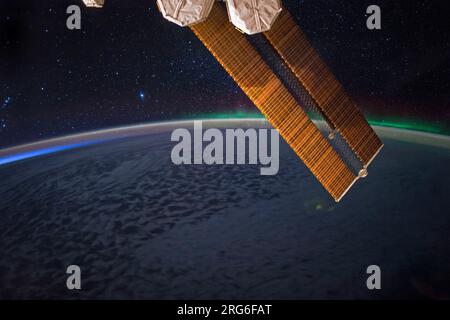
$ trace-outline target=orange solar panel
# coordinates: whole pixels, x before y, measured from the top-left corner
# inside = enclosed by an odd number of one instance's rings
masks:
[[[223,6],[215,5],[207,21],[190,27],[193,31],[247,95],[266,117],[306,165],[335,200],[339,201],[358,178],[349,168],[305,112],[281,81],[270,68],[243,34],[236,30],[228,20],[227,14]]]
[[[315,101],[323,116],[330,126],[340,134],[362,163],[366,168],[384,145],[367,122],[364,117],[336,79],[317,52],[310,44],[306,37],[287,10],[284,9],[270,30],[264,33],[264,35]]]

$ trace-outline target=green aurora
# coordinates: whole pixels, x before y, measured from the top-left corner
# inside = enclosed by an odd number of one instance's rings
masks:
[[[424,132],[446,135],[450,135],[450,126],[443,125],[439,125],[422,120],[404,119],[393,117],[386,118],[384,119],[372,117],[368,117],[368,121],[371,125],[396,128]],[[261,113],[240,111],[238,112],[232,112],[228,113],[226,112],[203,114],[195,114],[187,118],[190,119],[244,119],[265,118]],[[311,116],[313,119],[317,117]]]

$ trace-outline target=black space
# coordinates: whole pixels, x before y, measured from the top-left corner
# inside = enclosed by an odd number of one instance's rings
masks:
[[[44,1],[4,0],[0,2],[0,147],[66,134],[133,123],[190,117],[209,113],[245,111],[258,112],[255,108],[189,29],[182,29],[161,18],[154,0],[107,0],[103,10],[85,8],[80,0],[48,0]],[[403,1],[329,0],[283,1],[335,73],[369,119],[423,124],[434,131],[448,133],[450,125],[450,5],[448,1],[428,0]],[[72,4],[80,5],[82,12],[82,28],[79,32],[66,29],[66,8]],[[373,3],[382,8],[382,30],[371,31],[366,28],[366,8]]]

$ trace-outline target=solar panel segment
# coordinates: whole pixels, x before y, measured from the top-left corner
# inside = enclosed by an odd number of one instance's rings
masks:
[[[356,106],[316,51],[310,44],[306,37],[287,10],[283,10],[279,17],[270,30],[264,33],[265,36],[292,71],[299,81],[307,90],[318,106],[324,118],[335,131],[340,134],[366,168],[384,145],[382,143]]]
[[[367,175],[367,168],[382,148],[383,144],[317,52],[311,45],[288,11],[282,7],[280,0],[225,0],[227,8],[213,0],[157,0],[158,8],[166,19],[181,26],[190,27],[197,36],[267,119],[276,129],[318,180],[336,201],[340,200],[358,179]],[[327,122],[328,136],[318,129],[306,112],[312,109]],[[83,0],[87,6],[100,7],[104,6],[104,0]]]
[[[269,67],[243,34],[238,31],[229,23],[225,9],[220,6],[215,6],[212,10],[209,18],[205,21],[190,27],[194,32],[252,101],[266,117],[273,126],[278,129],[281,135],[335,200],[339,201],[358,178],[349,168],[294,98],[280,80]]]

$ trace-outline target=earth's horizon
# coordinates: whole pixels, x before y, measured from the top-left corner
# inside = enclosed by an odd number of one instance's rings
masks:
[[[218,118],[196,119],[175,120],[141,123],[123,126],[119,126],[89,131],[45,139],[38,140],[8,147],[0,148],[0,165],[14,162],[30,158],[67,150],[74,149],[126,137],[138,136],[173,128],[192,126],[194,121],[202,121],[206,128],[213,127],[213,124],[221,128],[231,123],[242,123],[246,125],[253,124],[259,126],[264,125],[271,126],[266,119],[257,117],[243,118]],[[431,132],[402,128],[393,127],[388,125],[371,125],[372,127],[381,138],[389,138],[409,142],[425,144],[446,148],[450,148],[450,136]],[[324,126],[324,121],[320,120],[312,120],[321,130]]]
[[[0,228],[0,297],[26,299],[352,299],[450,298],[450,250],[449,239],[450,149],[450,137],[388,128],[375,128],[386,146],[369,168],[369,177],[356,184],[342,202],[336,204],[288,146],[280,139],[280,170],[277,176],[259,176],[259,166],[174,166],[170,159],[170,133],[180,122],[162,125],[145,125],[99,131],[44,141],[0,151],[0,210],[2,217]],[[236,120],[205,120],[204,126],[269,127],[263,119],[240,119]],[[66,287],[66,267],[74,263],[82,269],[82,291],[69,291]],[[367,267],[376,264],[382,269],[382,291],[369,291],[366,286]],[[193,120],[182,122],[190,129]]]

